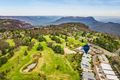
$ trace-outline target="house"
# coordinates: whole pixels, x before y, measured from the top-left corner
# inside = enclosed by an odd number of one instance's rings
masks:
[[[106,63],[100,63],[100,69],[102,73],[104,76],[105,80],[119,80],[113,70],[110,64]]]
[[[109,63],[109,62],[107,58],[104,54],[98,56],[100,62],[103,63]]]
[[[82,73],[83,77],[83,80],[97,80],[94,78],[94,74],[91,72],[84,72]]]

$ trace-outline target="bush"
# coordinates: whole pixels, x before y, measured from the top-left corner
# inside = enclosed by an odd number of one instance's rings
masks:
[[[26,50],[24,53],[24,56],[27,56],[28,54],[28,52]]]
[[[54,36],[52,36],[51,39],[52,40],[56,42],[57,43],[61,43],[61,41],[58,37]]]
[[[64,54],[63,48],[59,45],[57,45],[53,47],[53,49],[55,53]]]
[[[16,48],[22,45],[22,39],[20,38],[14,38],[15,45],[15,49]]]
[[[38,40],[39,42],[46,41],[46,40],[41,34],[38,38]]]
[[[11,48],[10,47],[8,43],[2,40],[0,40],[0,50],[2,51],[2,55],[5,55],[7,53],[6,50],[7,49]]]
[[[14,38],[15,46],[15,47],[22,46],[29,46],[31,43],[32,38],[30,37],[25,37],[23,38]]]
[[[0,50],[2,51],[2,55],[5,55],[7,52],[5,49],[4,50]]]
[[[38,51],[43,51],[43,47],[40,43],[37,48]]]
[[[29,45],[32,39],[31,37],[25,37],[24,39],[23,37],[22,44],[22,45],[26,46],[30,46]]]
[[[0,60],[0,67],[7,62],[7,58],[5,57],[1,57]]]
[[[13,50],[12,52],[11,50],[7,56],[8,59],[11,58],[14,54]]]

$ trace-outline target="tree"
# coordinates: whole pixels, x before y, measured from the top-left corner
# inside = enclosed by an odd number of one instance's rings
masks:
[[[56,36],[52,36],[51,39],[57,43],[61,43],[61,40],[57,37]]]
[[[40,43],[37,48],[38,51],[43,51],[43,47]]]
[[[2,55],[5,55],[6,53],[6,49],[9,49],[10,47],[8,43],[2,40],[0,40],[0,50],[2,51]]]
[[[55,53],[64,54],[63,48],[59,45],[57,45],[53,47],[53,49]]]
[[[27,56],[28,54],[28,52],[26,50],[24,53],[24,56]]]
[[[45,41],[47,40],[42,36],[44,35],[40,35],[38,38],[39,43],[40,42]]]
[[[107,35],[101,34],[99,37],[94,40],[94,43],[107,50],[111,52],[116,51],[120,46],[119,42],[114,39],[111,37]]]
[[[22,45],[22,39],[20,38],[14,38],[15,46],[16,48]]]
[[[65,35],[65,40],[67,43],[68,39],[67,41],[68,37],[66,36]]]
[[[29,45],[31,41],[31,37],[25,37],[24,39],[23,37],[22,44],[22,45],[29,46]]]
[[[7,53],[6,50],[7,49],[2,49],[1,52],[2,50],[2,55],[5,55]]]
[[[8,59],[12,57],[14,54],[15,53],[11,50],[7,56]]]
[[[0,60],[0,67],[7,62],[7,58],[5,57],[1,57]]]

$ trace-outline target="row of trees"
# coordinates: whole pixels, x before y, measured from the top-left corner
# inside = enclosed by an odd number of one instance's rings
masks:
[[[14,48],[15,47],[12,47],[8,44],[10,43],[5,42],[4,40],[0,40],[0,66],[1,66],[6,63],[8,59],[10,59],[14,54],[14,50],[13,52]]]
[[[119,49],[120,45],[120,43],[112,38],[112,37],[104,35],[103,35],[101,36],[100,36],[94,40],[94,43],[107,50],[111,52],[113,52]]]
[[[64,54],[64,52],[63,48],[59,45],[54,45],[54,42],[49,42],[48,41],[47,46],[52,49],[55,53],[62,54]]]
[[[57,36],[50,36],[51,40],[55,41],[57,43],[61,43],[60,37],[59,39]]]

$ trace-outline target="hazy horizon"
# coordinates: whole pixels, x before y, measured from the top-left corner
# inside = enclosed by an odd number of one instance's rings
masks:
[[[1,0],[0,5],[0,13],[1,11],[0,15],[3,16],[120,16],[119,13],[120,15],[120,10],[119,10],[120,8],[119,3],[120,5],[120,0],[58,0],[60,1],[56,0]]]

